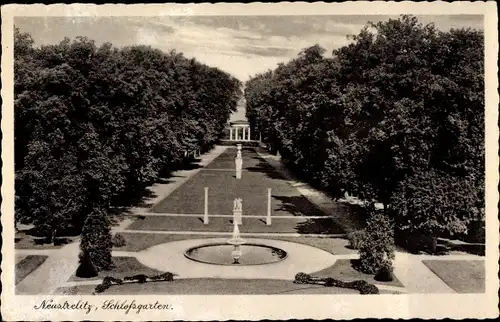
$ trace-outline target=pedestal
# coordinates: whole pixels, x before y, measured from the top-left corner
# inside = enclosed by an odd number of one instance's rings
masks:
[[[205,191],[204,198],[204,217],[203,222],[205,225],[209,223],[208,214],[208,187],[205,187],[204,190]]]
[[[271,213],[271,188],[268,188],[267,209],[266,225],[270,225],[272,224]]]
[[[241,179],[242,173],[242,159],[238,158],[237,157],[235,161],[236,169],[236,179]]]
[[[234,224],[241,225],[242,225],[242,211],[240,211],[234,210],[233,213],[233,218]]]

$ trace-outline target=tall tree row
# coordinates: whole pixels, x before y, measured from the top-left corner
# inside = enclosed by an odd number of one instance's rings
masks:
[[[396,229],[405,233],[423,233],[435,237],[445,235],[467,233],[473,224],[484,220],[484,45],[483,32],[469,29],[455,29],[445,32],[437,30],[432,24],[422,25],[414,16],[403,17],[368,25],[357,35],[352,36],[352,43],[337,50],[328,59],[324,55],[324,50],[317,45],[303,50],[297,58],[267,73],[256,75],[246,83],[247,116],[253,130],[262,133],[263,140],[280,153],[295,172],[329,192],[333,197],[342,197],[345,192],[360,197],[369,204],[383,203],[384,213],[396,223]]]
[[[157,179],[159,175],[177,166],[197,151],[210,149],[223,134],[223,130],[241,95],[241,82],[222,71],[202,64],[175,52],[165,53],[147,46],[136,46],[118,49],[108,43],[98,46],[88,38],[67,39],[56,45],[35,47],[31,35],[15,30],[15,160],[16,182],[16,222],[33,223],[47,237],[54,239],[60,229],[73,228],[80,231],[88,215],[94,213],[106,213],[110,207],[127,205],[134,196]]]

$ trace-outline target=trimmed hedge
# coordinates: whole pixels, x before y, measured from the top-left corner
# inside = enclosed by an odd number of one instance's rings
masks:
[[[121,285],[126,282],[131,283],[146,283],[149,281],[174,281],[174,273],[166,272],[161,274],[149,277],[148,275],[140,274],[128,277],[128,276],[123,279],[116,278],[108,276],[104,278],[102,283],[96,286],[94,293],[101,293],[108,289],[113,285]]]
[[[354,289],[359,291],[362,295],[371,294],[379,294],[379,289],[374,285],[362,280],[358,280],[349,282],[346,282],[329,277],[325,278],[312,277],[308,274],[300,272],[296,274],[295,278],[294,283],[299,284],[312,284],[323,285],[326,287],[336,287]]]

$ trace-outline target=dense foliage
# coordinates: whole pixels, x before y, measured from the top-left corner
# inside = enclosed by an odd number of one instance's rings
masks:
[[[395,257],[394,234],[394,229],[389,217],[381,212],[373,212],[367,223],[366,231],[360,245],[359,252],[360,255],[358,269],[363,272],[369,274],[373,274],[384,268],[388,269],[392,269],[392,262]]]
[[[112,241],[111,226],[106,214],[99,209],[96,209],[87,216],[82,231],[82,236],[80,244],[80,247],[82,251],[80,255],[80,266],[86,266],[87,264],[84,260],[89,259],[90,261],[98,271],[111,269],[115,267],[113,262],[111,253],[113,245]]]
[[[160,175],[181,164],[197,151],[207,151],[223,134],[223,130],[241,95],[241,82],[219,69],[209,67],[175,52],[165,53],[147,46],[136,46],[117,49],[108,43],[98,46],[88,38],[67,39],[56,45],[35,46],[32,37],[15,29],[15,160],[16,182],[16,222],[34,223],[45,236],[52,238],[70,228],[79,233],[88,215],[95,209],[106,215],[111,207],[126,206]]]
[[[346,192],[361,198],[369,204],[381,203],[386,214],[394,220],[397,230],[409,233],[418,231],[433,235],[466,233],[473,223],[484,220],[484,66],[483,57],[484,45],[483,32],[469,29],[453,29],[445,32],[437,30],[432,24],[422,25],[414,16],[403,17],[368,25],[357,35],[352,37],[352,43],[334,51],[332,57],[324,57],[324,50],[317,45],[303,50],[296,59],[250,79],[246,85],[247,116],[254,133],[261,132],[263,138],[274,151],[278,151],[282,157],[298,175],[329,192],[332,197],[343,197]]]

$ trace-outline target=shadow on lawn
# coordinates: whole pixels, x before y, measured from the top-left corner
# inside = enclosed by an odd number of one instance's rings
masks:
[[[273,167],[266,161],[261,157],[257,156],[253,156],[251,159],[259,161],[256,166],[245,167],[245,169],[251,172],[265,173],[268,178],[273,179],[284,180],[285,178]]]
[[[146,188],[132,189],[128,193],[121,196],[114,201],[116,204],[117,208],[122,208],[122,211],[130,206],[145,208],[152,208],[156,205],[149,201],[157,196],[151,189],[151,185],[156,184],[168,184],[174,182],[170,178],[181,177],[183,176],[174,176],[172,172],[180,170],[192,170],[202,168],[200,164],[201,160],[200,158],[192,158],[194,159],[189,159],[184,162],[174,165],[169,168],[161,169],[158,175],[158,179],[153,182],[148,183]]]
[[[271,196],[275,199],[281,202],[280,207],[275,211],[282,211],[287,212],[294,216],[326,216],[326,214],[316,207],[304,197],[301,195],[299,196]]]
[[[343,234],[344,232],[338,224],[331,218],[315,218],[313,219],[309,219],[303,222],[297,224],[295,227],[298,233],[303,234]]]

